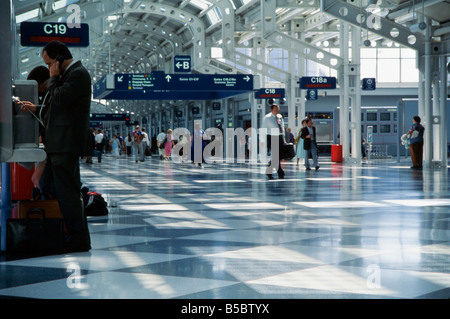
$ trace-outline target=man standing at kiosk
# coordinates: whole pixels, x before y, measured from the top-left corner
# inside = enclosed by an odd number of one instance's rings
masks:
[[[46,172],[54,184],[55,191],[54,195],[57,199],[64,219],[67,232],[66,243],[66,250],[70,252],[75,251],[90,251],[90,237],[80,191],[81,187],[79,161],[80,156],[88,154],[90,139],[89,122],[91,95],[91,76],[80,61],[74,61],[71,53],[65,44],[57,41],[52,41],[46,45],[42,51],[42,57],[50,72],[50,77],[46,84],[49,92],[50,102],[44,119],[45,129],[44,145],[48,160],[45,168]]]

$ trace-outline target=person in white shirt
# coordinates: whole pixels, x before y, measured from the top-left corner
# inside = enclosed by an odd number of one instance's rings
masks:
[[[166,136],[165,132],[164,134],[164,130],[163,128],[159,134],[158,133],[156,140],[157,138],[157,144],[160,157],[160,159],[163,159],[165,154],[164,153],[164,147],[162,148],[160,148],[161,142],[162,144]]]
[[[100,152],[99,153],[98,159],[98,163],[101,163],[102,155],[104,146],[103,144],[103,140],[104,136],[102,132],[103,131],[99,129],[98,128],[97,133],[95,136],[95,149]]]
[[[148,135],[145,131],[145,128],[142,128],[142,132],[143,136],[144,136],[142,141],[143,145],[144,154],[145,154],[147,146],[150,147],[151,147],[149,137],[148,139]],[[151,157],[151,154],[150,155]]]
[[[285,141],[284,123],[281,114],[279,114],[280,106],[274,103],[271,107],[271,111],[263,118],[262,127],[263,128],[267,129],[267,148],[269,155],[271,155],[272,160],[277,159],[279,163],[274,163],[270,162],[266,174],[269,179],[273,179],[272,172],[272,163],[277,168],[278,178],[283,180],[285,173],[281,166],[281,145],[283,145]],[[278,154],[278,158],[272,156],[272,138],[278,139],[279,143],[277,152]]]

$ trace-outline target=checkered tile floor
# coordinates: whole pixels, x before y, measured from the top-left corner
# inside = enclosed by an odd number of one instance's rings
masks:
[[[357,167],[329,163],[324,158],[318,171],[308,171],[292,162],[285,163],[286,176],[284,180],[266,180],[264,165],[231,164],[206,164],[201,169],[189,164],[177,164],[154,157],[135,164],[134,158],[118,158],[104,157],[102,163],[82,164],[82,180],[85,186],[104,195],[109,205],[109,216],[89,217],[89,224],[93,249],[89,252],[14,260],[2,256],[0,264],[0,298],[103,299],[198,299],[332,299],[450,298],[450,194],[447,170],[434,169],[419,171],[411,170],[408,163],[382,162],[361,165]]]

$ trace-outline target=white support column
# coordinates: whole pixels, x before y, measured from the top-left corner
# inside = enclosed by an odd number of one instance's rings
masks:
[[[441,141],[442,137],[440,133],[440,129],[442,118],[440,115],[440,101],[439,70],[438,71],[439,64],[439,57],[432,57],[433,64],[432,87],[432,97],[433,95],[432,103],[432,115],[431,119],[433,136],[433,143],[432,162],[440,162],[441,156]]]
[[[349,66],[349,56],[348,52],[349,44],[349,25],[346,21],[341,23],[342,28],[340,31],[341,44],[340,42],[341,50],[341,55],[344,60],[342,71],[343,73],[341,77],[343,83],[340,84],[340,96],[341,94],[340,103],[340,144],[342,145],[343,155],[344,162],[348,162],[350,157],[349,122],[349,93],[350,87],[348,70]]]
[[[302,90],[298,89],[300,92],[299,100],[299,104],[297,105],[298,123],[299,129],[301,129],[301,120],[305,118],[306,110],[306,90]],[[298,67],[300,76],[304,76],[306,74],[305,65],[305,59],[303,55],[299,55],[298,58]],[[303,31],[301,34],[300,32],[300,40],[304,41],[305,36]],[[299,88],[298,84],[296,88]]]
[[[254,94],[249,94],[249,101],[251,105],[251,125],[252,133],[249,145],[250,149],[255,151],[250,152],[250,164],[257,164],[258,154],[257,150],[258,148],[258,137],[256,133],[257,132],[259,127],[257,121],[257,114],[259,106],[257,103],[257,99],[255,99]]]
[[[360,53],[361,31],[359,27],[351,26],[352,44],[352,79],[351,83],[352,87],[351,90],[352,94],[351,103],[351,126],[352,162],[358,165],[361,161],[361,96],[360,73]]]
[[[226,152],[228,145],[228,137],[227,130],[228,126],[229,106],[229,100],[230,99],[227,98],[223,99],[223,126],[222,124],[223,131],[224,151],[224,160],[226,163],[227,159],[227,150]]]
[[[289,86],[289,90],[286,90],[290,93],[289,94],[287,101],[288,105],[288,127],[291,128],[292,132],[296,132],[295,125],[295,113],[296,85],[296,81],[294,76],[292,73],[291,78],[292,79],[286,82]],[[295,68],[290,68],[293,69]]]
[[[289,94],[287,99],[288,105],[288,127],[291,128],[292,132],[295,134],[297,131],[295,120],[296,109],[295,105],[296,97],[296,92],[297,82],[295,76],[295,56],[294,51],[290,50],[288,53],[288,59],[290,74],[290,80],[285,82],[285,83],[289,85],[289,90],[286,91],[290,93]],[[292,26],[295,25],[291,21],[291,30],[293,30]],[[292,38],[294,38],[293,35],[295,34],[291,34]]]
[[[432,150],[433,152],[432,143],[433,139],[432,138],[432,102],[432,71],[431,40],[431,26],[428,18],[427,25],[425,36],[425,57],[425,70],[424,103],[425,112],[424,116],[423,123],[425,127],[424,142],[424,152],[423,163],[424,167],[431,167],[432,161]]]

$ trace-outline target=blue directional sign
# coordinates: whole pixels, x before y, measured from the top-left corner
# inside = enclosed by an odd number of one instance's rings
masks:
[[[90,115],[90,121],[124,121],[129,120],[129,115],[125,114],[120,114],[100,113],[93,113],[91,114]]]
[[[272,99],[274,98],[281,99],[285,97],[285,89],[273,88],[262,88],[258,90],[260,91],[255,92],[255,98],[260,99]]]
[[[21,46],[44,46],[49,42],[56,40],[64,43],[68,46],[77,47],[85,47],[89,46],[89,25],[85,23],[76,24],[72,27],[66,23],[56,22],[23,22],[20,24],[21,42]]]
[[[191,72],[191,56],[183,55],[178,55],[174,57],[174,71],[177,72]]]
[[[106,75],[94,85],[94,99],[116,99],[141,100],[216,100],[235,95],[254,91],[253,75],[240,74],[227,75],[219,74],[191,74],[187,75],[177,74],[166,74],[162,72],[154,72],[146,74],[124,74]]]
[[[363,78],[362,81],[362,90],[376,90],[376,79],[374,78]]]
[[[336,87],[336,77],[329,77],[318,76],[314,77],[301,77],[300,80],[300,89],[335,89]]]

